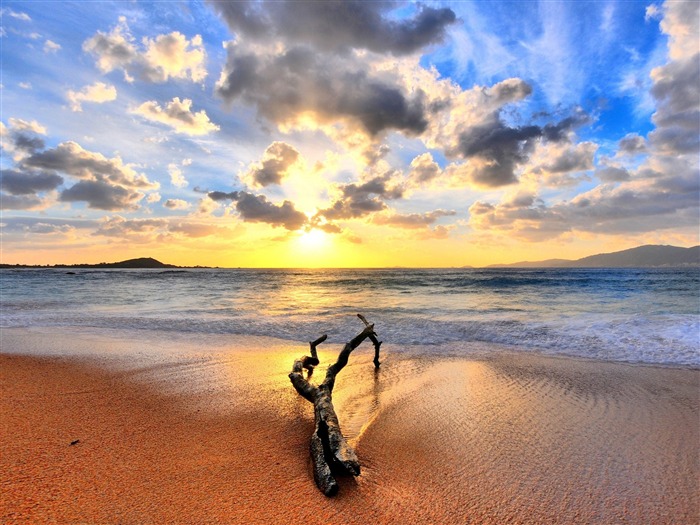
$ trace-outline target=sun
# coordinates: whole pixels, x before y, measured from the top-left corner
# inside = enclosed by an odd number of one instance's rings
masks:
[[[328,234],[322,230],[311,228],[300,235],[299,239],[299,243],[306,249],[318,249],[328,244]]]

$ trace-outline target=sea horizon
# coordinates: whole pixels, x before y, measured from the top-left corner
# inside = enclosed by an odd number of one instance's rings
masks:
[[[2,269],[2,328],[49,327],[155,331],[195,337],[220,334],[264,336],[293,341],[308,341],[326,332],[335,342],[350,338],[357,328],[356,313],[362,313],[380,326],[386,344],[398,351],[467,355],[476,352],[497,352],[509,348],[524,352],[626,362],[699,367],[697,336],[700,331],[700,310],[697,299],[700,288],[700,271],[696,268],[443,268],[297,269],[261,268],[79,269],[68,273],[63,269]]]

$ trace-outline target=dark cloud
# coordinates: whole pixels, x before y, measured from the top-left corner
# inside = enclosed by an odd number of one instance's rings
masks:
[[[72,202],[83,201],[87,203],[89,208],[112,211],[133,209],[137,208],[137,202],[143,198],[143,194],[137,191],[130,190],[121,186],[98,180],[82,180],[73,186],[61,192],[59,200],[63,202]]]
[[[521,100],[529,96],[532,92],[532,87],[526,82],[520,79],[511,78],[500,82],[489,88],[485,91],[487,95],[491,100],[490,102],[497,106],[501,106],[505,104]]]
[[[308,219],[305,214],[295,209],[294,204],[286,200],[279,206],[267,200],[265,196],[242,191],[236,191],[228,193],[214,191],[208,193],[209,198],[215,201],[221,201],[230,200],[235,202],[235,208],[245,222],[263,222],[276,227],[281,226],[289,230],[299,230],[307,224]]]
[[[46,204],[43,199],[35,195],[21,195],[17,196],[0,193],[0,209],[7,210],[22,210],[37,209],[42,207]]]
[[[318,211],[316,218],[323,217],[329,220],[333,220],[357,218],[386,209],[385,200],[399,199],[403,196],[404,190],[403,186],[391,184],[391,179],[396,173],[389,172],[383,175],[377,176],[362,183],[351,183],[339,186],[341,196],[328,208]]]
[[[587,121],[587,117],[579,112],[555,124],[548,124],[544,126],[533,125],[518,127],[512,127],[506,124],[497,112],[487,122],[470,128],[460,133],[458,145],[456,153],[465,158],[475,160],[471,174],[472,181],[479,185],[489,187],[499,187],[517,182],[516,167],[527,162],[537,140],[548,142],[557,142],[568,140],[568,132]],[[574,165],[575,159],[563,159],[561,166],[554,166],[557,170],[565,171],[568,165]]]
[[[455,211],[439,210],[434,211],[421,214],[417,213],[405,214],[394,213],[388,214],[377,214],[373,216],[372,221],[374,224],[387,225],[402,228],[413,229],[426,228],[436,222],[440,217],[451,216],[457,215]]]
[[[620,182],[625,181],[630,179],[630,175],[627,169],[622,167],[610,166],[605,166],[600,168],[595,171],[595,176],[599,179],[604,182]]]
[[[46,143],[38,134],[45,134],[45,129],[36,122],[29,122],[19,119],[9,118],[9,128],[0,122],[0,147],[10,154],[11,152],[16,159],[31,154],[44,148]]]
[[[77,178],[97,180],[113,183],[128,188],[151,189],[158,188],[157,184],[149,182],[146,177],[136,172],[129,165],[124,165],[119,157],[108,159],[101,154],[84,150],[78,143],[68,141],[60,144],[55,148],[35,153],[22,161],[23,166],[62,172]]]
[[[647,150],[645,138],[635,133],[632,133],[627,135],[620,140],[618,146],[618,150],[620,154],[628,155],[632,155],[646,152]]]
[[[699,214],[699,204],[700,181],[693,165],[678,159],[674,159],[674,175],[665,175],[659,171],[652,177],[653,170],[644,170],[648,177],[644,179],[638,175],[616,186],[600,186],[571,200],[548,205],[533,196],[525,199],[499,204],[478,201],[470,207],[470,225],[477,230],[496,232],[506,232],[525,239],[539,241],[556,237],[566,232],[579,231],[606,234],[641,233],[671,228],[696,227]],[[607,167],[609,180],[624,178],[624,174]]]
[[[28,135],[21,133],[12,133],[13,142],[16,149],[23,151],[29,154],[33,153],[44,148],[45,144],[44,140],[38,137]]]
[[[391,11],[402,5],[398,2],[386,1],[339,0],[313,1],[285,0],[258,2],[245,1],[227,2],[210,2],[223,16],[233,31],[252,39],[268,41],[272,38],[278,38],[288,43],[310,45],[322,52],[340,52],[351,49],[365,49],[379,53],[390,53],[396,55],[405,55],[442,40],[449,25],[456,22],[456,14],[448,8],[434,8],[421,5],[410,18],[400,19],[391,16]]]
[[[491,187],[499,187],[517,182],[515,171],[517,165],[526,162],[534,146],[534,140],[539,138],[542,134],[542,129],[537,126],[528,126],[517,128],[510,128],[499,120],[492,125],[475,126],[460,134],[459,141],[460,153],[466,158],[477,158],[483,161],[472,173],[472,181],[479,185]]]
[[[300,156],[298,151],[291,146],[283,142],[276,141],[267,148],[264,154],[261,162],[250,167],[245,177],[253,186],[262,187],[268,186],[274,184],[281,184],[282,180],[288,173],[288,169],[299,160]]]
[[[687,59],[673,61],[652,71],[653,82],[652,93],[657,103],[657,109],[652,119],[657,128],[649,134],[649,139],[652,145],[659,151],[670,154],[696,154],[700,149],[700,91],[698,87],[700,83],[700,54],[696,54]]]
[[[15,195],[25,195],[34,194],[43,191],[47,191],[54,190],[63,183],[63,178],[54,173],[41,171],[40,172],[22,171],[8,169],[0,171],[0,188],[8,193]]]
[[[340,118],[359,127],[367,134],[373,136],[387,130],[398,130],[413,136],[423,132],[427,126],[424,104],[424,94],[420,89],[409,96],[403,89],[369,73],[363,63],[356,63],[350,58],[344,60],[315,53],[310,47],[295,47],[280,54],[254,54],[243,51],[240,46],[230,43],[228,47],[228,60],[216,89],[218,94],[228,102],[239,100],[256,107],[259,113],[266,118],[277,123],[292,121],[302,114],[311,113],[322,123],[336,123]]]

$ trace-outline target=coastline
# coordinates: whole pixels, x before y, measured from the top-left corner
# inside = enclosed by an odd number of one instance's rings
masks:
[[[294,358],[307,352],[305,343],[245,337],[215,339],[198,348],[189,342],[92,335],[13,329],[4,335],[0,366],[0,468],[5,474],[0,499],[1,522],[112,523],[358,523],[375,522],[448,523],[695,523],[700,516],[698,447],[700,443],[698,419],[700,370],[529,355],[495,354],[486,357],[418,356],[388,351],[378,374],[371,368],[371,352],[359,348],[338,377],[334,400],[343,430],[357,449],[363,470],[361,477],[340,479],[340,494],[329,500],[316,491],[309,466],[308,439],[314,423],[311,405],[296,394],[286,378]],[[338,352],[337,344],[321,348],[319,374]]]

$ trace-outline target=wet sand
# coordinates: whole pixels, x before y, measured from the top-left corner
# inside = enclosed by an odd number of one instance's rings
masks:
[[[355,446],[363,468],[360,478],[341,478],[339,495],[329,500],[313,484],[308,449],[313,423],[312,406],[295,393],[286,376],[294,358],[306,352],[305,346],[263,338],[210,341],[206,353],[187,341],[83,333],[13,330],[3,331],[0,359],[0,517],[1,523],[242,523],[364,523],[575,523],[692,524],[700,522],[700,402],[700,371],[502,353],[479,357],[417,357],[388,348],[379,373],[373,370],[371,345],[359,347],[337,379],[334,400],[342,427]],[[317,381],[341,345],[324,345]]]

